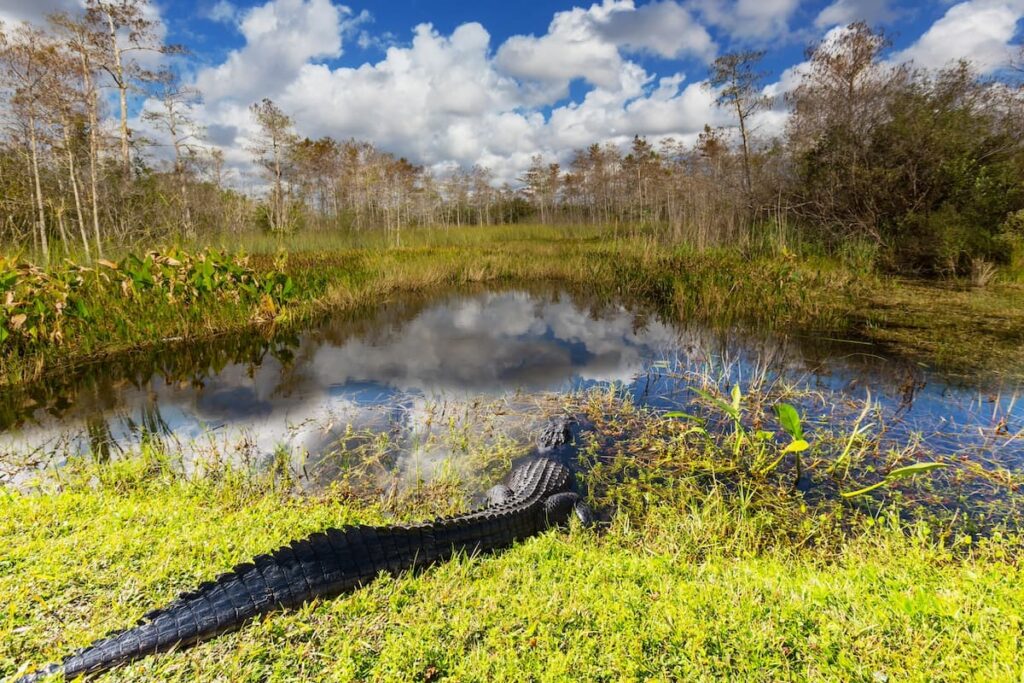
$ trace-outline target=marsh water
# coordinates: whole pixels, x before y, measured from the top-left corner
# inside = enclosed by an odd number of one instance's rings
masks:
[[[545,288],[459,291],[430,296],[399,296],[366,310],[334,316],[299,334],[224,338],[94,364],[0,400],[0,477],[16,482],[77,455],[111,459],[147,440],[159,439],[184,455],[213,452],[258,463],[283,457],[306,466],[358,444],[386,438],[398,454],[395,465],[413,479],[422,479],[453,455],[452,441],[430,438],[435,432],[463,428],[498,438],[527,440],[555,394],[597,388],[619,391],[654,409],[694,411],[692,385],[709,379],[727,390],[735,382],[745,389],[754,383],[786,392],[809,417],[811,432],[855,419],[866,399],[874,404],[870,422],[894,448],[908,447],[1017,470],[1024,462],[1024,404],[1021,379],[952,378],[938,369],[909,363],[861,341],[740,329],[714,330],[698,324],[668,320],[637,304],[593,300],[582,294]],[[317,477],[330,479],[338,470],[326,467]]]

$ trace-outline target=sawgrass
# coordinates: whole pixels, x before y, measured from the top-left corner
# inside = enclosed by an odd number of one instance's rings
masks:
[[[553,530],[494,555],[462,557],[419,573],[385,577],[347,596],[267,616],[235,632],[180,652],[148,658],[108,676],[110,680],[240,681],[333,680],[485,681],[638,680],[824,680],[901,681],[1020,680],[1024,658],[1020,605],[1024,599],[1021,538],[999,530],[968,543],[902,519],[896,501],[865,509],[840,502],[810,507],[787,485],[772,485],[772,478],[742,477],[721,468],[714,478],[701,471],[713,442],[694,452],[661,440],[676,429],[658,427],[649,432],[638,419],[639,433],[624,432],[615,447],[623,460],[644,456],[643,475],[614,487],[596,473],[583,481],[610,522],[597,529]],[[281,476],[220,465],[185,475],[150,445],[137,454],[101,467],[78,461],[60,473],[60,486],[47,494],[6,493],[0,500],[0,592],[5,602],[0,620],[0,677],[59,658],[113,629],[130,626],[142,613],[238,562],[326,526],[422,519],[468,506],[467,491],[487,484],[449,476],[414,486],[398,497],[350,488],[344,481],[316,496],[298,496]],[[626,415],[600,428],[623,431]],[[504,469],[515,448],[494,455]],[[727,442],[720,441],[721,462],[729,461]]]

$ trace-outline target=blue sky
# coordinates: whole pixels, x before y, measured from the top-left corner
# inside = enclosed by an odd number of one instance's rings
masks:
[[[657,143],[669,139],[691,144],[705,124],[729,128],[733,123],[704,82],[708,65],[717,54],[740,49],[764,49],[767,92],[779,95],[798,83],[806,45],[832,37],[850,21],[862,19],[885,30],[894,40],[888,59],[934,70],[962,58],[973,60],[982,73],[996,76],[1020,45],[1024,0],[811,0],[598,0],[594,2],[457,2],[450,0],[397,0],[341,3],[333,0],[201,0],[194,2],[156,0],[151,12],[169,41],[187,45],[192,55],[175,63],[185,80],[199,88],[205,100],[193,110],[210,144],[220,146],[240,181],[252,170],[247,145],[255,130],[248,106],[268,96],[293,117],[300,135],[361,139],[438,171],[477,164],[491,170],[497,182],[514,180],[538,153],[547,160],[568,161],[573,151],[595,142],[625,145],[638,133]],[[79,8],[82,0],[2,0],[0,19],[39,19],[47,10]],[[787,114],[782,105],[755,120],[756,133],[766,137],[783,129]],[[134,113],[155,105],[140,95],[133,104]],[[143,120],[133,126],[147,134]]]
[[[338,3],[347,5],[357,17],[363,11],[369,16],[359,29],[377,41],[362,47],[357,40],[345,41],[343,56],[323,62],[336,66],[357,66],[365,62],[376,62],[384,56],[384,46],[408,44],[417,25],[428,22],[442,34],[449,34],[462,23],[478,22],[490,32],[492,45],[497,46],[512,36],[522,34],[543,35],[555,13],[591,4],[544,0],[525,2],[470,2],[451,0],[389,0],[385,1]],[[204,1],[161,3],[168,26],[168,40],[188,46],[200,62],[211,63],[221,61],[228,51],[241,47],[245,41],[234,22],[211,19],[229,3]],[[785,35],[770,35],[761,40],[755,36],[733,36],[729,30],[709,23],[707,27],[714,40],[726,50],[754,48],[766,50],[765,68],[775,76],[802,59],[805,46],[822,37],[821,25],[814,22],[824,10],[835,3],[829,0],[819,0],[814,2],[799,2],[787,21],[790,31]],[[910,46],[956,3],[939,1],[910,2],[850,2],[865,9],[850,16],[858,15],[890,33],[896,51]],[[663,73],[683,69],[697,79],[705,74],[706,62],[698,59],[666,59],[640,53],[635,58],[652,72]],[[252,1],[230,2],[234,16],[267,3]]]

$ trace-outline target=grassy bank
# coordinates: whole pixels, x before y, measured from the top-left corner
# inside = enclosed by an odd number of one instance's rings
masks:
[[[1019,537],[1002,531],[968,542],[924,522],[901,522],[900,497],[878,497],[876,505],[810,504],[787,481],[741,466],[729,440],[691,439],[678,421],[652,421],[625,414],[603,421],[581,452],[594,468],[583,479],[592,501],[610,522],[595,530],[551,531],[493,556],[463,557],[415,575],[384,578],[348,596],[273,615],[190,650],[144,660],[116,673],[111,680],[247,681],[276,680],[800,680],[904,681],[1019,680],[1024,653],[1019,606],[1024,596]],[[389,496],[349,487],[344,479],[318,496],[296,496],[280,478],[219,466],[188,477],[169,466],[165,456],[148,449],[132,458],[100,468],[81,462],[62,472],[60,488],[49,495],[6,494],[0,501],[0,593],[7,599],[0,627],[0,677],[58,658],[114,628],[129,626],[141,613],[239,561],[325,526],[419,519],[465,507],[474,482],[448,477]],[[504,469],[513,449],[491,454],[493,474]],[[597,446],[608,434],[618,437],[609,453]],[[598,400],[588,411],[607,415],[609,405]],[[621,482],[622,471],[639,466],[641,473]],[[928,488],[924,479],[900,486]]]
[[[64,314],[59,337],[43,336],[26,339],[22,347],[0,359],[0,384],[13,384],[61,371],[74,364],[129,350],[164,343],[233,333],[245,328],[298,327],[327,311],[371,305],[399,292],[416,292],[468,284],[556,281],[600,295],[639,299],[662,310],[725,325],[738,320],[775,325],[797,324],[821,330],[839,325],[852,306],[859,284],[849,273],[824,263],[799,263],[769,258],[749,259],[733,252],[697,253],[675,251],[643,238],[608,240],[601,231],[518,227],[451,231],[421,231],[407,236],[403,247],[381,245],[375,237],[313,240],[299,249],[258,238],[240,246],[256,252],[243,263],[259,274],[283,275],[294,283],[288,299],[267,304],[263,297],[224,295],[187,303],[159,288],[139,288],[127,297],[121,287],[107,281],[102,267],[82,272],[75,295],[89,311],[103,311],[88,318]]]
[[[328,311],[372,305],[401,292],[417,292],[476,283],[525,283],[548,279],[598,295],[638,299],[669,316],[724,326],[739,322],[780,330],[852,335],[879,343],[918,362],[950,364],[964,372],[1002,372],[1024,368],[1024,286],[999,284],[980,290],[883,279],[855,271],[830,258],[725,250],[698,252],[665,246],[643,236],[617,237],[602,228],[503,227],[408,231],[396,247],[394,238],[377,233],[314,237],[283,241],[256,236],[219,247],[253,254],[240,262],[259,278],[293,285],[287,297],[251,295],[231,286],[219,295],[185,301],[158,287],[135,286],[130,293],[101,266],[85,269],[53,266],[51,279],[78,279],[72,298],[93,315],[75,315],[76,309],[59,302],[60,330],[26,337],[18,347],[10,339],[0,362],[0,385],[13,385],[63,371],[76,364],[138,349],[248,330],[298,328]],[[171,254],[203,255],[194,248]],[[16,311],[6,312],[8,328]]]

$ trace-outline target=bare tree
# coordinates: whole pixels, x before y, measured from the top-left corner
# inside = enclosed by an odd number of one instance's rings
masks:
[[[118,92],[119,100],[119,125],[121,164],[124,177],[129,178],[131,171],[130,130],[128,124],[128,93],[137,83],[151,81],[157,77],[154,72],[143,67],[136,57],[138,53],[145,52],[167,54],[184,52],[181,46],[163,45],[156,31],[156,22],[147,16],[148,0],[86,0],[86,20],[94,27],[90,35],[96,40],[98,64],[109,76]]]
[[[55,142],[53,149],[62,151],[66,167],[68,182],[72,192],[75,215],[85,254],[89,256],[90,248],[81,198],[77,158],[81,147],[81,134],[85,117],[84,110],[85,102],[78,87],[77,73],[75,55],[66,49],[64,45],[58,43],[58,48],[53,54],[53,68],[49,86],[44,94],[44,103],[47,109],[47,116],[59,129],[59,140]],[[63,237],[63,211],[57,215]],[[57,174],[58,185],[63,187],[63,182]]]
[[[887,120],[890,93],[900,88],[913,75],[907,66],[886,66],[880,56],[889,43],[884,34],[875,31],[861,21],[849,25],[829,40],[808,49],[809,67],[800,84],[789,96],[792,112],[787,129],[790,152],[799,158],[813,155],[816,174],[813,178],[806,178],[800,202],[804,215],[840,235],[860,233],[880,242],[879,222],[885,218],[871,199],[876,182],[864,171],[872,133]]]
[[[79,72],[81,78],[78,95],[85,109],[89,136],[89,167],[91,214],[93,233],[97,253],[101,258],[103,253],[99,217],[99,194],[100,114],[100,107],[95,77],[97,66],[96,46],[99,41],[89,24],[83,19],[76,19],[67,14],[55,14],[50,17],[50,23],[69,52],[77,57]]]
[[[526,172],[520,179],[525,185],[524,192],[528,199],[538,207],[541,222],[545,222],[554,217],[553,210],[557,201],[561,183],[561,172],[559,163],[545,164],[542,156],[536,154],[531,160],[531,165]]]
[[[261,102],[253,104],[250,109],[259,126],[259,135],[249,150],[256,156],[256,163],[263,168],[271,183],[271,189],[269,223],[272,231],[284,231],[287,226],[286,207],[284,191],[285,166],[297,141],[297,137],[294,132],[292,120],[270,99],[264,98]]]
[[[180,193],[184,233],[191,238],[195,233],[188,194],[189,178],[189,160],[194,159],[200,150],[198,128],[192,116],[192,107],[200,101],[198,89],[180,85],[176,76],[168,71],[160,75],[161,88],[159,92],[160,109],[148,110],[143,113],[143,119],[151,123],[159,130],[165,133],[173,153],[173,174]]]
[[[750,118],[757,112],[769,105],[771,99],[762,95],[763,83],[766,73],[756,69],[764,56],[765,51],[746,51],[722,55],[713,62],[708,83],[710,87],[720,89],[715,100],[719,106],[726,107],[734,111],[740,132],[742,151],[745,186],[748,194],[752,189],[750,154]]]
[[[876,105],[889,80],[900,67],[888,67],[881,62],[881,53],[892,44],[883,32],[872,30],[865,22],[856,22],[848,26],[829,40],[810,47],[807,52],[809,67],[800,84],[788,97],[805,130],[796,131],[811,142],[830,126],[840,124],[861,133],[875,125],[881,113]]]
[[[312,212],[319,225],[322,220],[333,221],[337,219],[340,207],[336,181],[341,174],[341,147],[333,138],[326,137],[316,140],[306,138],[296,143],[291,151],[291,159],[295,166],[296,185],[298,197]]]
[[[470,173],[471,181],[471,194],[476,213],[476,221],[481,224],[488,224],[492,223],[491,210],[494,200],[493,175],[490,170],[475,164]]]
[[[42,31],[27,24],[22,24],[9,35],[0,32],[0,72],[9,88],[8,96],[10,105],[23,124],[28,142],[30,164],[37,215],[37,235],[44,259],[49,260],[49,249],[45,204],[41,181],[42,129],[44,123],[46,94],[54,86],[53,75],[57,65],[57,55],[56,46]]]

